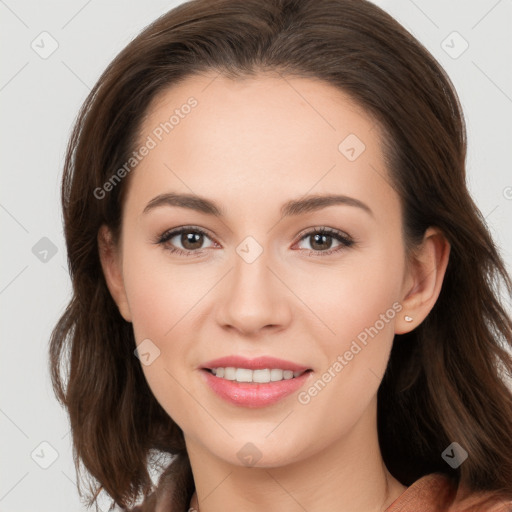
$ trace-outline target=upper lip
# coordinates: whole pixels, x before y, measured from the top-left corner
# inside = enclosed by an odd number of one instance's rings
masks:
[[[237,355],[233,355],[212,360],[204,363],[200,368],[207,369],[233,367],[237,368],[256,369],[278,369],[296,371],[304,371],[310,369],[307,367],[290,361],[268,356],[261,356],[256,358],[250,359]]]

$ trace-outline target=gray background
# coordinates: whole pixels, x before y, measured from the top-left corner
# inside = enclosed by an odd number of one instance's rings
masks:
[[[88,92],[112,58],[149,22],[181,2],[156,0],[142,2],[105,0],[45,1],[0,0],[0,43],[1,157],[0,219],[4,242],[1,253],[0,278],[1,335],[0,472],[0,512],[84,510],[77,493],[67,415],[54,398],[48,374],[47,353],[49,335],[70,297],[70,288],[62,229],[59,190],[65,147],[75,117]],[[510,168],[512,160],[512,0],[434,0],[380,0],[375,2],[389,12],[428,48],[450,75],[460,96],[468,126],[468,186],[485,218],[510,270],[512,266],[512,174]],[[56,43],[59,47],[49,56],[45,55]]]

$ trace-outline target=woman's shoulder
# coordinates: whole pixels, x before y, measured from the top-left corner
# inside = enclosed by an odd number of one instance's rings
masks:
[[[457,487],[456,483],[446,475],[441,473],[432,473],[422,477],[407,488],[405,492],[388,507],[385,512],[512,512],[512,501],[498,498],[491,493],[478,492],[469,493]]]
[[[422,477],[410,486],[384,512],[512,512],[512,501],[497,498],[491,493],[469,493],[458,487],[447,475],[440,473],[432,473]],[[179,488],[173,480],[169,478],[170,471],[160,481],[157,489],[147,497],[142,504],[124,512],[181,512],[187,510],[188,502],[185,497],[185,493],[176,492]]]

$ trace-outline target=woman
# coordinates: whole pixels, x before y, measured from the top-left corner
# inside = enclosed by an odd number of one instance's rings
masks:
[[[119,506],[136,510],[217,510],[464,511],[512,511],[512,395],[506,379],[512,375],[512,322],[499,300],[499,282],[512,294],[511,279],[465,184],[466,130],[458,98],[447,75],[417,40],[380,8],[363,0],[193,0],[159,18],[124,49],[103,74],[83,106],[68,147],[62,187],[65,232],[74,296],[51,336],[51,371],[57,397],[69,410],[77,469],[80,461],[99,485],[91,502],[103,488]],[[69,351],[69,379],[65,387],[60,372],[66,347]],[[154,490],[148,468],[165,467]],[[162,464],[159,454],[174,457]]]

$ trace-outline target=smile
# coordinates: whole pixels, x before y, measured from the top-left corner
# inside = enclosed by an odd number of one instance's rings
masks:
[[[264,369],[250,370],[245,368],[225,367],[219,367],[211,369],[202,368],[200,374],[209,390],[213,391],[214,395],[233,405],[249,408],[260,408],[272,405],[303,388],[311,380],[313,373],[311,369],[298,371],[298,376],[293,376],[294,372],[290,370],[274,369]],[[213,371],[220,372],[224,371],[224,376],[220,377],[214,374]],[[226,377],[226,370],[228,377],[236,377],[230,380]],[[277,380],[270,380],[271,374]],[[257,379],[264,380],[264,382],[258,382]]]
[[[256,369],[254,370],[245,368],[225,367],[218,367],[210,370],[213,375],[226,380],[239,382],[260,383],[278,382],[284,380],[289,380],[298,377],[308,370],[300,371],[285,370],[277,368]]]

